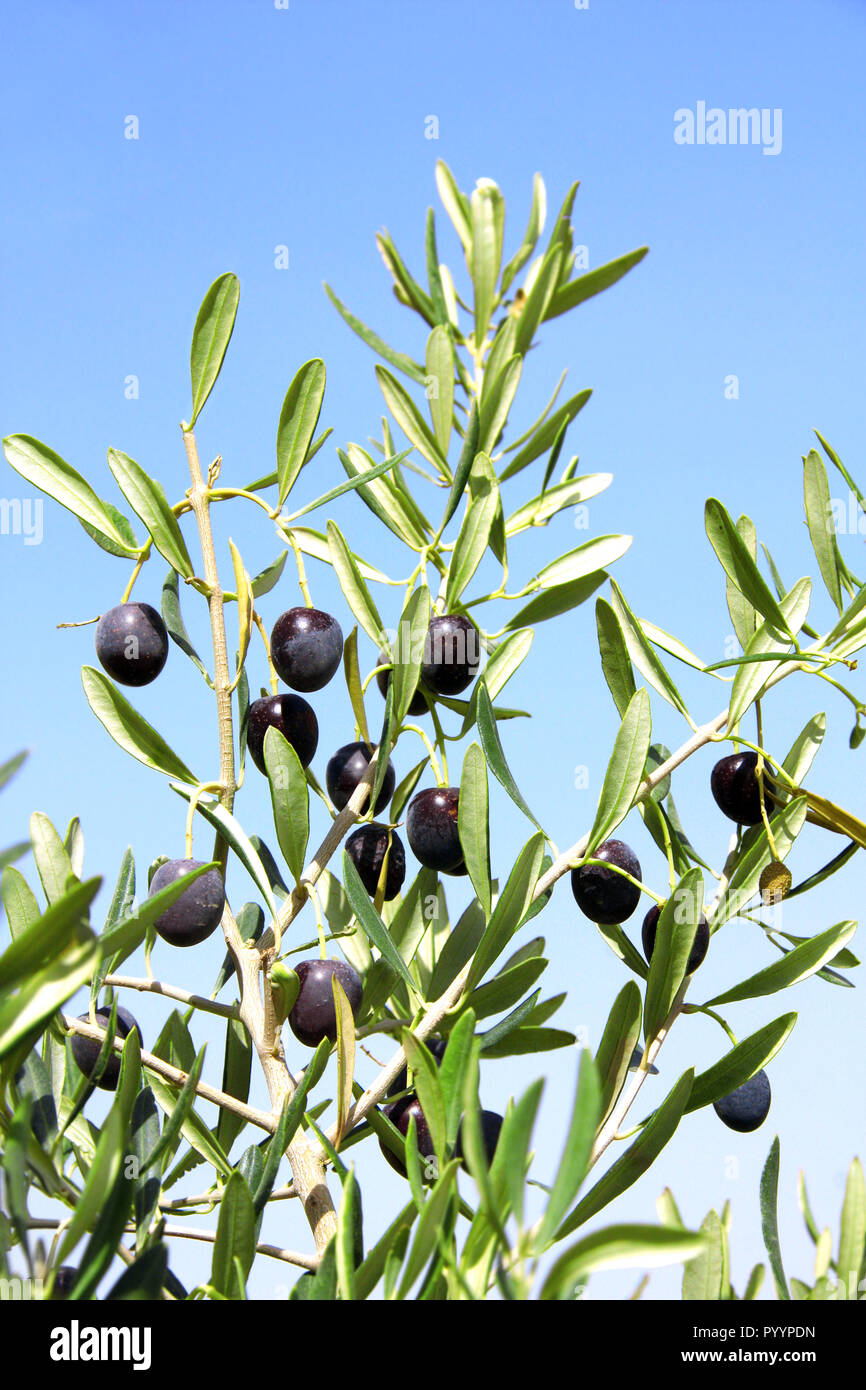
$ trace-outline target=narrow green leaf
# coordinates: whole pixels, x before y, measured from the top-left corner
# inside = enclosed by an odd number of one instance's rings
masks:
[[[231,1164],[206,1123],[191,1106],[181,1122],[181,1132],[188,1143],[206,1162],[210,1163],[221,1177],[227,1178],[232,1172]],[[167,1116],[171,1116],[177,1103],[178,1092],[155,1073],[148,1071],[148,1083],[159,1106]],[[165,1179],[163,1184],[165,1188],[170,1185],[170,1179]]]
[[[475,988],[469,996],[469,1001],[479,1020],[501,1012],[514,1006],[534,984],[547,967],[548,962],[542,958],[534,958],[509,967],[503,967],[490,981]]]
[[[451,1030],[443,1057],[439,1066],[438,1081],[445,1108],[446,1135],[448,1145],[453,1145],[456,1141],[463,1108],[463,1099],[466,1073],[472,1054],[476,1018],[471,1008],[465,1007]]]
[[[545,253],[536,274],[531,269],[527,281],[529,287],[517,318],[515,337],[515,351],[523,356],[531,349],[537,330],[546,315],[564,268],[566,259],[563,247],[553,246]]]
[[[613,1225],[585,1237],[560,1256],[548,1274],[539,1296],[545,1301],[573,1299],[576,1285],[589,1274],[604,1269],[630,1267],[647,1268],[679,1263],[693,1259],[705,1249],[705,1235],[659,1226]]]
[[[784,1045],[797,1020],[797,1013],[788,1013],[764,1026],[735,1046],[710,1068],[696,1077],[686,1112],[690,1112],[711,1104],[737,1089],[764,1067]]]
[[[483,1036],[485,1040],[482,1048],[485,1058],[499,1058],[540,1053],[574,1046],[576,1038],[574,1034],[563,1030],[528,1024],[517,1027],[513,1023],[513,1014]],[[520,1006],[528,1018],[534,1016],[539,990]]]
[[[484,342],[494,302],[501,264],[505,211],[504,200],[500,191],[492,181],[480,179],[471,196],[470,209],[472,232],[471,256],[469,266],[474,289],[474,340],[477,346]]]
[[[651,737],[651,713],[649,699],[645,689],[641,689],[632,696],[615,739],[612,755],[606,771],[595,819],[587,844],[586,857],[590,856],[624,819],[633,805],[634,798],[644,778]]]
[[[506,626],[506,631],[518,629],[559,616],[579,606],[595,593],[608,576],[605,570],[592,573],[582,578],[543,590],[522,607]]]
[[[352,612],[368,636],[381,647],[385,645],[384,627],[375,604],[351,552],[336,523],[329,521],[327,525],[329,554],[342,590]]]
[[[545,842],[543,832],[537,832],[523,847],[501,894],[476,952],[467,981],[467,992],[479,983],[507,945],[523,920],[532,900],[532,895],[538,880]]]
[[[417,993],[417,987],[400,953],[394,944],[384,923],[376,912],[362,883],[354,864],[344,851],[343,858],[343,887],[356,915],[359,925],[372,944],[405,981],[413,995]]]
[[[628,648],[621,623],[614,609],[600,597],[596,602],[596,616],[599,647],[603,673],[620,716],[624,716],[636,689]]]
[[[474,900],[466,909],[445,940],[440,952],[429,987],[430,996],[439,999],[473,955],[484,933],[488,916],[479,901]]]
[[[338,1129],[337,1147],[345,1129],[346,1120],[352,1104],[355,1061],[355,1029],[353,1013],[345,992],[336,976],[332,976],[331,984],[335,1007],[336,1025]]]
[[[777,961],[728,990],[708,1001],[710,1006],[764,996],[792,986],[814,973],[837,953],[852,937],[856,930],[856,922],[848,920],[835,925],[793,949]]]
[[[632,537],[612,535],[599,537],[587,542],[547,565],[538,573],[537,582],[543,588],[549,588],[578,580],[609,566],[624,554],[631,545]]]
[[[140,715],[106,676],[90,666],[82,668],[82,682],[88,703],[96,716],[116,743],[133,757],[147,766],[194,786],[198,780],[156,730]]]
[[[278,505],[282,505],[292,488],[307,458],[319,418],[324,397],[327,370],[321,359],[315,358],[304,364],[294,376],[283,402],[278,425],[276,451],[277,461]]]
[[[541,1250],[547,1246],[574,1201],[586,1175],[590,1156],[600,1118],[602,1093],[600,1077],[589,1051],[584,1050],[581,1055],[578,1079],[569,1130],[558,1170],[538,1232],[536,1248]]]
[[[634,1184],[651,1165],[677,1129],[688,1102],[694,1078],[693,1069],[684,1073],[665,1100],[628,1148],[614,1163],[579,1203],[558,1230],[556,1238],[561,1239],[583,1224]]]
[[[487,770],[483,751],[477,743],[472,743],[465,756],[461,777],[458,811],[458,828],[461,846],[471,882],[488,918],[492,907],[489,847],[489,816]]]
[[[633,1053],[640,1035],[642,1008],[640,991],[636,983],[630,979],[617,996],[607,1020],[595,1057],[595,1064],[600,1082],[599,1123],[606,1119],[618,1097],[627,1076]]]
[[[516,276],[532,255],[540,235],[543,230],[546,217],[546,190],[542,176],[536,172],[534,177],[532,201],[528,223],[519,249],[505,267],[501,279],[501,292],[504,294]]]
[[[361,1200],[360,1191],[352,1167],[343,1183],[341,1207],[339,1211],[335,1246],[338,1286],[341,1300],[354,1301],[358,1296],[356,1289],[355,1270],[363,1258],[363,1249],[360,1242],[361,1220]]]
[[[60,960],[73,938],[77,936],[86,920],[89,907],[102,883],[101,878],[93,878],[81,884],[76,884],[66,894],[55,901],[29,926],[15,937],[0,958],[0,995],[5,996],[20,985],[27,982],[38,970]]]
[[[484,677],[482,675],[476,683],[477,712],[478,728],[482,746],[488,767],[521,811],[540,829],[539,823],[533,815],[518,788],[507,764],[498,731],[494,712]]]
[[[520,382],[523,358],[515,355],[508,360],[492,382],[483,400],[480,425],[479,450],[490,456],[498,442],[507,422],[508,416]]]
[[[171,1154],[176,1140],[188,1119],[196,1098],[196,1088],[200,1079],[205,1057],[206,1044],[198,1053],[182,1088],[175,1093],[177,1097],[167,1114],[167,1118],[161,1134],[156,1142],[141,1161],[138,1175],[143,1176],[160,1162],[166,1154]],[[236,1020],[228,1020],[228,1026],[230,1034]],[[166,1084],[165,1092],[170,1095],[174,1093]],[[232,1112],[220,1112],[220,1121],[225,1114]],[[218,1138],[220,1145],[225,1148],[222,1139]],[[245,1100],[247,1096],[239,1097]]]
[[[723,1229],[718,1214],[712,1209],[699,1227],[708,1239],[704,1250],[686,1265],[682,1289],[682,1298],[687,1301],[719,1301],[722,1297],[723,1265]]]
[[[550,520],[566,508],[581,504],[602,492],[609,487],[613,477],[611,473],[597,473],[575,478],[547,489],[517,509],[506,519],[506,533],[509,537],[528,528],[547,525]]]
[[[825,736],[827,722],[825,713],[818,713],[810,719],[794,743],[783,761],[782,766],[795,783],[801,783],[808,772]]]
[[[193,662],[210,684],[210,678],[205,666],[191,642],[181,615],[179,592],[178,575],[174,569],[170,569],[163,583],[161,595],[161,611],[169,636]]]
[[[682,714],[687,715],[687,709],[677,689],[653,648],[615,581],[611,579],[612,608],[619,621],[625,643],[630,659],[653,688]]]
[[[253,1192],[254,1205],[257,1217],[261,1216],[274,1185],[282,1159],[304,1117],[307,1096],[321,1078],[327,1065],[331,1049],[328,1039],[323,1039],[319,1044],[290,1099],[285,1102],[275,1131],[267,1146],[264,1167],[259,1181]]]
[[[450,473],[442,449],[407,391],[386,368],[377,365],[376,374],[387,405],[393,417],[410,441],[428,461],[434,465],[439,472],[450,479]]]
[[[445,1102],[437,1066],[429,1049],[408,1030],[401,1031],[400,1040],[405,1050],[408,1063],[414,1074],[413,1081],[429,1131],[435,1154],[441,1167],[444,1163],[447,1150],[447,1119]]]
[[[459,1165],[456,1161],[452,1161],[443,1170],[421,1211],[414,1239],[395,1295],[398,1300],[405,1299],[436,1248],[456,1184],[456,1175]]]
[[[420,384],[424,383],[425,372],[421,366],[408,356],[393,349],[377,334],[348,310],[328,284],[324,283],[323,287],[329,299],[351,329],[375,352],[398,370]]]
[[[464,493],[479,445],[480,431],[480,418],[477,402],[473,400],[463,437],[463,443],[442,523],[442,531],[454,514]]]
[[[438,254],[434,209],[428,208],[427,212],[425,238],[426,265],[431,302],[437,324],[446,325],[450,322]]]
[[[548,320],[569,311],[586,300],[613,285],[635,266],[641,262],[648,252],[649,247],[641,247],[614,260],[587,272],[562,286],[555,293],[546,315]]]
[[[762,576],[753,557],[723,505],[716,498],[709,498],[705,508],[705,524],[708,537],[724,570],[736,587],[752,605],[773,625],[784,632],[788,630],[784,615]]]
[[[174,570],[185,578],[191,578],[194,571],[187,547],[177,519],[168,502],[161,484],[149,475],[131,458],[120,450],[108,449],[109,467],[120,489],[135,512],[144,523],[156,547]]]
[[[444,161],[440,160],[436,163],[435,174],[437,187],[441,200],[461,240],[468,259],[472,243],[472,227],[469,208],[469,201],[459,189],[452,173]]]
[[[399,639],[396,646],[393,678],[393,718],[395,730],[401,725],[409,710],[409,706],[416,691],[421,668],[424,658],[424,647],[430,621],[431,605],[430,594],[426,584],[422,584],[411,593],[404,607],[399,626]]]
[[[374,515],[405,544],[415,550],[423,548],[429,527],[420,523],[413,501],[408,493],[398,488],[392,476],[386,476],[383,470],[375,465],[369,455],[355,444],[349,444],[346,451],[337,450],[338,457],[345,471],[354,484],[357,494]],[[316,533],[308,532],[306,537],[310,553],[316,553]],[[359,560],[359,566],[366,577],[379,578],[378,573],[368,575]],[[396,464],[389,464],[388,472],[395,473]],[[327,552],[324,557],[330,562]],[[401,456],[406,457],[411,450]]]
[[[101,1128],[94,1158],[90,1166],[82,1192],[76,1203],[59,1246],[56,1261],[57,1265],[62,1264],[86,1231],[92,1228],[105,1201],[106,1193],[112,1188],[121,1169],[125,1136],[122,1114],[113,1106]]]
[[[376,234],[376,244],[385,265],[394,280],[395,294],[399,301],[414,310],[432,327],[435,321],[432,302],[429,297],[409,272],[396,247],[386,231]]]
[[[404,1250],[399,1252],[399,1259],[401,1264],[409,1231],[417,1215],[417,1209],[411,1201],[399,1214],[367,1256],[363,1263],[356,1271],[355,1280],[356,1299],[366,1300],[374,1290],[384,1274],[387,1261],[397,1250],[399,1238],[403,1238]]]
[[[443,458],[447,458],[453,418],[455,361],[454,349],[450,332],[441,322],[432,331],[428,340],[425,359],[426,371],[426,390],[436,442]]]
[[[228,1179],[220,1206],[211,1273],[211,1285],[227,1298],[243,1297],[243,1287],[238,1288],[239,1278],[234,1260],[239,1260],[244,1282],[249,1273],[255,1256],[255,1213],[249,1187],[239,1172],[233,1171]]]
[[[830,596],[841,614],[843,607],[841,584],[841,559],[837,540],[826,469],[818,453],[813,448],[804,461],[804,492],[806,519],[812,544],[823,580]]]
[[[192,411],[189,428],[193,427],[218,377],[233,330],[239,301],[239,283],[235,274],[225,273],[212,283],[202,302],[193,332],[191,351]]]
[[[777,1202],[780,1159],[780,1147],[778,1135],[773,1142],[762,1174],[760,1186],[760,1200],[762,1231],[778,1298],[782,1300],[790,1299],[782,1261],[778,1229]]]
[[[590,389],[584,389],[571,398],[554,412],[545,422],[538,427],[521,450],[512,459],[500,476],[500,481],[505,481],[520,471],[554,444],[564,423],[570,424],[588,401],[592,393]]]
[[[24,750],[5,762],[0,767],[0,789],[6,786],[25,762],[29,755],[29,750]]]
[[[296,752],[277,728],[267,728],[264,741],[264,755],[271,798],[275,828],[280,849],[292,875],[298,881],[303,870],[309,834],[309,792],[303,768]]]
[[[765,1269],[764,1264],[758,1264],[753,1267],[745,1290],[743,1296],[743,1301],[753,1301],[757,1299],[764,1281]]]
[[[118,528],[107,509],[84,478],[52,450],[31,436],[21,434],[7,437],[3,442],[4,453],[11,467],[31,484],[54,499],[88,525],[111,541],[119,553],[132,557],[138,553],[138,547],[129,545],[126,537]]]
[[[101,505],[123,538],[123,544],[119,545],[93,526],[79,518],[80,525],[96,544],[107,553],[129,559],[130,554],[141,555],[143,548],[139,544],[132,525],[123,513],[111,502],[101,498]]]
[[[644,1035],[648,1043],[656,1036],[668,1018],[686,974],[686,969],[703,909],[704,884],[700,868],[693,868],[686,873],[665,903],[659,916],[647,983],[644,1012]]]
[[[860,1296],[859,1284],[866,1246],[866,1187],[862,1165],[859,1159],[855,1157],[848,1172],[840,1223],[839,1247],[836,1265],[837,1277],[848,1298]]]
[[[241,1020],[229,1018],[226,1022],[226,1032],[221,1089],[242,1103],[247,1103],[250,1089],[253,1045],[249,1033]],[[227,1154],[246,1123],[242,1117],[227,1109],[220,1109],[215,1138]]]
[[[29,828],[33,856],[46,897],[50,903],[58,901],[66,893],[69,882],[76,877],[69,854],[56,829],[45,814],[36,812],[31,815]]]
[[[731,691],[727,728],[733,730],[753,700],[758,698],[767,681],[775,674],[780,662],[760,660],[773,652],[786,652],[790,646],[789,632],[797,634],[807,614],[811,598],[811,581],[806,578],[799,580],[780,602],[785,621],[784,633],[765,620],[758,625],[745,650],[742,664],[737,669]]]

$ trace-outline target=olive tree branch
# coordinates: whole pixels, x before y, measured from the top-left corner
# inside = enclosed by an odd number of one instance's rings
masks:
[[[215,1189],[210,1192],[172,1199],[160,1198],[158,1203],[160,1210],[170,1212],[182,1212],[184,1208],[201,1207],[214,1207],[222,1201],[224,1196],[224,1189]],[[268,1202],[291,1199],[299,1196],[292,1183],[272,1190],[268,1198]]]
[[[270,1244],[261,1243],[256,1245],[257,1252],[313,1272],[318,1268],[319,1260],[317,1256],[278,1247]],[[188,1239],[215,1244],[217,1232],[205,1229],[166,1225],[161,1229],[164,1237]],[[28,1230],[55,1230],[63,1223],[53,1218],[34,1218],[27,1221]],[[132,1263],[135,1257],[121,1246],[122,1256],[127,1264]],[[135,1233],[136,1228],[134,1223],[127,1223],[124,1228],[125,1233]]]
[[[197,1009],[227,1018],[239,1018],[238,1004],[225,1005],[158,980],[134,978],[114,974],[105,976],[104,985],[158,994]]]
[[[209,510],[213,472],[203,479],[194,434],[185,428],[183,434],[192,483],[188,496],[196,518],[202,552],[214,651],[214,687],[217,705],[220,758],[220,802],[231,812],[237,785],[235,768],[232,711],[232,676],[229,667],[224,614],[224,594],[219,581]],[[295,1086],[275,1031],[273,1007],[266,979],[264,997],[259,982],[263,961],[260,950],[249,949],[243,944],[234,918],[226,902],[222,923],[225,939],[236,968],[240,990],[239,1014],[253,1041],[265,1077],[273,1109],[264,1127],[273,1133],[286,1098],[291,1095]],[[325,1182],[323,1164],[304,1137],[299,1135],[286,1149],[295,1185],[304,1203],[304,1210],[321,1255],[337,1229],[333,1204]],[[229,848],[218,831],[213,858],[225,868]]]
[[[226,810],[231,811],[236,789],[231,688],[232,680],[228,659],[222,589],[220,585],[210,518],[210,497],[209,488],[202,475],[195,438],[192,431],[185,430],[183,436],[192,482],[188,495],[196,520],[202,553],[214,652],[214,688],[216,697],[219,729],[221,801]],[[227,847],[218,834],[216,860],[225,865]]]
[[[200,1080],[196,1086],[196,1092],[202,1099],[210,1101],[223,1109],[232,1111],[251,1123],[271,1134],[277,1126],[273,1115],[250,1106]],[[146,1051],[141,1051],[141,1065],[175,1086],[182,1087],[189,1079],[188,1074]],[[64,1016],[64,1023],[70,1032],[83,1035],[101,1043],[107,1035],[107,1030],[78,1019]],[[123,1040],[115,1036],[113,1044],[114,1051],[119,1055],[123,1046]]]

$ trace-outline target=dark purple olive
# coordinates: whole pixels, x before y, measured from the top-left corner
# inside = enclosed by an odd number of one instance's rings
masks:
[[[220,925],[225,905],[225,889],[223,879],[217,869],[211,869],[189,885],[180,896],[154,923],[155,929],[162,939],[177,947],[190,947],[205,941]],[[165,862],[156,870],[150,884],[149,897],[201,866],[201,861],[180,859]]]
[[[78,1268],[70,1265],[63,1265],[55,1268],[52,1296],[52,1300],[61,1301],[67,1299],[73,1288],[78,1277],[79,1272]]]
[[[614,870],[600,865],[585,864],[571,871],[571,880],[573,893],[580,910],[594,922],[604,925],[614,925],[622,923],[633,913],[640,899],[640,889]],[[628,845],[616,838],[605,842],[594,851],[591,857],[614,865],[641,881],[641,867],[637,857]]]
[[[386,852],[388,856],[384,893],[384,901],[391,901],[399,893],[405,878],[405,851],[399,835],[384,825],[374,822],[361,824],[347,839],[344,847],[357,870],[365,888],[371,897],[375,896]]]
[[[428,704],[422,693],[420,682],[412,697],[407,712],[410,716],[417,717],[428,713]],[[386,698],[391,678],[391,671],[379,671],[376,677],[378,687],[383,696]],[[383,650],[379,652],[377,665],[382,666],[391,663],[391,658],[387,651]]]
[[[128,686],[141,687],[154,681],[166,664],[169,642],[166,628],[161,615],[147,603],[128,602],[115,607],[102,615],[97,623],[95,637],[96,654],[105,671],[117,681]]]
[[[418,1150],[422,1160],[434,1158],[435,1151],[429,1128],[418,1098],[413,1092],[409,1095],[384,1108],[384,1113],[405,1138],[408,1133],[411,1117],[415,1119]],[[379,1147],[388,1164],[403,1177],[407,1176],[406,1169],[401,1160],[379,1139]]]
[[[765,1071],[760,1070],[749,1080],[732,1092],[714,1103],[714,1109],[719,1117],[728,1128],[743,1133],[750,1132],[760,1127],[768,1115],[771,1102],[771,1090],[769,1080]]]
[[[442,615],[431,619],[425,643],[421,676],[427,688],[439,696],[452,697],[464,691],[478,673],[480,662],[480,642],[478,630],[468,619],[460,615]]]
[[[71,1038],[72,1053],[77,1067],[89,1079],[95,1070],[103,1041],[76,1033]],[[121,1057],[113,1052],[108,1058],[102,1073],[96,1084],[99,1088],[112,1091],[116,1090],[120,1075]],[[139,1026],[134,1018],[127,1010],[117,1006],[115,1038],[119,1040],[125,1039],[133,1028],[137,1031],[140,1042],[143,1046],[143,1038]],[[111,1009],[103,1007],[95,1011],[95,1022],[106,1030],[110,1021]],[[90,1024],[90,1014],[82,1014],[78,1021]]]
[[[438,787],[422,791],[415,796],[409,806],[406,821],[406,834],[413,853],[422,865],[440,872],[459,873],[464,867],[463,853],[458,832],[459,787]]]
[[[297,607],[284,612],[277,620],[271,633],[271,659],[280,678],[294,690],[308,692],[322,689],[333,677],[340,664],[343,648],[343,636],[338,622],[330,615],[313,608]]]
[[[501,1130],[504,1121],[503,1116],[494,1111],[482,1110],[480,1115],[483,1146],[488,1168],[492,1164],[498,1143]],[[455,1149],[455,1156],[460,1160],[463,1167],[469,1171],[465,1158],[463,1146],[463,1122],[461,1122]]]
[[[372,757],[372,749],[364,742],[354,742],[339,748],[329,761],[326,768],[326,784],[328,793],[337,810],[343,810],[366,772]],[[393,767],[389,761],[380,792],[373,813],[379,816],[385,810],[395,790],[396,778]]]
[[[686,974],[692,974],[701,965],[707,954],[710,938],[709,926],[705,917],[701,916],[686,967]],[[642,944],[645,957],[650,963],[654,948],[659,917],[661,910],[658,905],[653,905],[645,916],[642,928]]]
[[[274,727],[285,737],[297,754],[303,768],[307,768],[315,754],[318,741],[318,723],[312,707],[299,695],[286,693],[258,699],[252,702],[249,709],[247,733],[247,746],[254,763],[262,773],[266,772],[264,753],[264,741],[268,728]]]
[[[335,1042],[337,1034],[336,1009],[332,988],[332,980],[335,976],[345,993],[355,1018],[361,1005],[363,986],[360,977],[352,967],[342,961],[310,959],[299,963],[294,967],[300,982],[297,998],[289,1016],[289,1024],[296,1038],[305,1046],[315,1048],[325,1038]]]
[[[749,826],[760,824],[762,818],[758,783],[756,773],[758,753],[748,750],[726,756],[717,762],[711,774],[711,792],[718,806],[727,817],[738,824]],[[765,799],[768,803],[773,793],[773,781],[764,773],[765,789]]]

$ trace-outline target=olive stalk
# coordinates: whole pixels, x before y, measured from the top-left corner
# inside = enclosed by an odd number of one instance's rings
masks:
[[[232,678],[229,666],[224,617],[224,594],[219,580],[210,515],[210,488],[215,479],[212,471],[204,481],[193,431],[186,429],[182,432],[193,485],[188,494],[196,519],[203,560],[214,653],[214,687],[217,705],[220,758],[220,802],[231,812],[237,785],[235,768],[232,707]],[[245,945],[227,903],[223,915],[223,932],[237,972],[240,991],[239,1014],[250,1035],[264,1073],[273,1110],[265,1127],[273,1132],[287,1097],[293,1093],[294,1084],[275,1030],[271,992],[266,980],[263,993],[258,979],[264,963],[265,973],[271,960]],[[336,1232],[336,1216],[326,1183],[323,1162],[302,1136],[291,1141],[286,1151],[292,1174],[320,1255]],[[218,833],[214,856],[224,869],[229,847]]]

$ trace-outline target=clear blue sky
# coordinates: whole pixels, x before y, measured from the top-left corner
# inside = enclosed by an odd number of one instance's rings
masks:
[[[566,365],[572,391],[592,385],[595,395],[568,437],[584,471],[611,470],[615,485],[591,507],[591,533],[629,532],[636,540],[615,574],[641,615],[678,634],[709,661],[722,659],[729,627],[722,577],[702,530],[706,495],[753,517],[789,582],[816,569],[802,521],[802,456],[817,426],[864,481],[863,71],[866,64],[866,12],[856,0],[729,3],[476,0],[471,4],[291,0],[285,11],[267,0],[63,4],[48,0],[4,7],[4,223],[0,285],[0,424],[44,439],[117,502],[104,454],[110,445],[132,454],[178,498],[188,484],[177,422],[188,413],[188,341],[198,303],[214,276],[230,268],[241,277],[241,313],[222,380],[199,425],[202,456],[223,455],[225,480],[241,484],[271,467],[278,408],[296,366],[317,354],[328,364],[325,418],[340,445],[376,432],[382,407],[370,353],[339,320],[320,288],[326,278],[352,309],[405,351],[422,351],[423,329],[393,300],[372,237],[383,224],[419,272],[436,158],[446,159],[464,189],[493,176],[506,194],[508,255],[525,225],[533,172],[542,171],[553,210],[574,178],[581,179],[574,226],[593,266],[647,242],[652,253],[621,285],[547,328],[528,368],[516,425],[528,426]],[[141,880],[153,855],[182,853],[183,808],[160,777],[125,759],[87,710],[78,669],[92,660],[92,628],[57,632],[56,623],[90,618],[121,599],[128,568],[92,546],[72,517],[46,502],[42,544],[0,537],[7,669],[0,696],[4,752],[31,747],[31,763],[2,800],[6,841],[18,836],[31,809],[84,822],[88,870],[113,877],[127,843],[135,847]],[[740,1290],[760,1250],[756,1185],[774,1131],[782,1140],[781,1226],[788,1269],[808,1279],[812,1260],[796,1206],[796,1169],[805,1167],[819,1223],[837,1225],[845,1168],[863,1146],[862,995],[812,980],[781,997],[731,1007],[730,1021],[741,1037],[791,1007],[800,1009],[799,1027],[771,1070],[774,1110],[759,1133],[736,1137],[706,1111],[689,1118],[654,1167],[616,1207],[616,1219],[655,1220],[655,1196],[670,1183],[689,1222],[732,1200],[734,1280]],[[503,730],[518,783],[562,846],[589,826],[617,719],[600,673],[591,606],[537,633],[532,656],[509,692],[535,719]],[[538,924],[549,940],[548,992],[568,988],[563,1024],[585,1027],[593,1047],[625,972],[576,909],[565,881]],[[810,715],[826,708],[830,732],[810,785],[859,809],[864,751],[848,754],[849,706],[833,692],[802,684],[768,704],[767,737],[781,755]],[[136,696],[138,706],[205,777],[214,775],[212,708],[197,673],[174,648],[167,677]],[[549,1078],[537,1139],[536,1178],[550,1177],[573,1093],[573,1054],[485,1066],[484,1099],[496,1109],[543,1069]],[[698,105],[781,110],[782,150],[674,142],[674,111]],[[676,799],[693,839],[720,864],[729,829],[709,797],[710,751],[677,775]],[[809,934],[857,912],[864,879],[860,855],[820,894],[789,904],[788,929]],[[735,923],[716,939],[696,993],[705,997],[769,960],[757,928]],[[711,1022],[686,1021],[663,1051],[657,1094],[691,1063],[706,1067],[725,1046]],[[278,552],[254,509],[218,519],[222,565],[230,532],[254,573]],[[367,1145],[357,1151],[371,1235],[405,1194]],[[184,955],[158,950],[154,969],[186,987],[208,989],[222,952],[217,941]],[[336,682],[316,700],[322,734],[316,770],[352,732],[348,701]],[[399,570],[404,565],[356,501],[333,509],[359,551]],[[568,514],[514,553],[520,575],[576,543]],[[494,868],[504,874],[528,831],[510,802],[494,801]],[[244,823],[267,833],[268,797],[254,770],[237,806]],[[811,827],[791,862],[799,875],[819,867],[838,846]],[[635,816],[626,827],[652,887],[664,888],[664,868]],[[329,447],[298,486],[303,501],[342,476]],[[681,682],[699,720],[725,703],[707,677]],[[285,1202],[269,1230],[281,1244],[304,1243],[304,1221]],[[266,1299],[295,1273],[260,1259],[250,1290]],[[181,1244],[174,1261],[182,1278],[200,1279],[208,1267],[202,1248]],[[327,571],[312,566],[314,601],[348,617]],[[298,598],[290,579],[261,605],[268,623]],[[674,747],[684,735],[671,710],[657,707],[656,735]],[[155,1037],[165,1006],[134,999],[147,1041]],[[597,1277],[593,1297],[617,1296],[632,1286],[632,1275]],[[163,568],[149,565],[135,592],[157,604]],[[457,241],[440,218],[440,255],[459,273]],[[843,540],[853,568],[863,571],[862,535]],[[675,1294],[676,1275],[660,1272],[648,1296]],[[206,1027],[214,1074],[221,1068],[219,1030]],[[202,619],[188,602],[188,626],[206,649]],[[0,495],[27,496],[7,468]],[[575,790],[574,768],[589,767],[590,790]],[[822,623],[830,612],[818,583],[814,611]],[[277,246],[289,247],[289,270],[274,268]],[[724,397],[729,374],[739,377],[739,399]],[[124,396],[129,375],[139,378],[139,399]],[[438,118],[438,140],[424,138],[428,116]],[[141,138],[123,138],[131,114]]]

